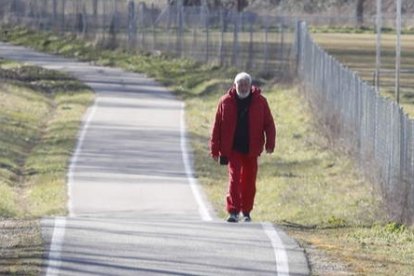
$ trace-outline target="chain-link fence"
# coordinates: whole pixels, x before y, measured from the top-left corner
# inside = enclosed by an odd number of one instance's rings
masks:
[[[356,74],[329,55],[313,41],[304,22],[299,22],[297,28],[295,47],[295,52],[297,56],[297,66],[298,74],[304,85],[307,97],[317,106],[317,111],[320,117],[329,128],[330,132],[334,139],[339,139],[343,142],[354,152],[362,171],[379,185],[391,219],[404,222],[410,224],[414,224],[414,121],[409,119],[397,103],[381,96],[376,89],[360,79]]]
[[[42,30],[49,30],[62,33],[74,33],[109,48],[122,47],[132,50],[171,53],[180,57],[187,57],[210,63],[236,66],[242,69],[269,74],[289,72],[288,68],[294,28],[294,23],[288,18],[262,16],[249,12],[239,12],[227,9],[210,9],[206,6],[184,6],[182,1],[170,1],[174,3],[160,7],[124,0],[2,0],[0,15],[3,22],[10,24],[23,24],[30,27]]]

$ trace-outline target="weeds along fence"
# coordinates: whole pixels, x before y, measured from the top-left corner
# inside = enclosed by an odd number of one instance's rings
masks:
[[[329,127],[329,132],[335,140],[340,139],[355,155],[362,171],[379,185],[391,219],[410,224],[414,224],[414,121],[409,119],[397,103],[381,96],[376,89],[363,81],[356,74],[329,55],[313,41],[304,22],[299,22],[297,28],[295,47],[295,52],[297,56],[297,70],[307,96],[316,107],[317,112],[324,124]]]
[[[209,10],[207,6],[188,7],[183,5],[181,1],[176,1],[171,5],[167,5],[162,8],[153,5],[149,6],[141,2],[122,0],[2,0],[0,11],[1,20],[7,24],[18,24],[42,30],[74,34],[94,41],[107,48],[124,47],[130,50],[171,53],[179,57],[193,58],[200,61],[222,65],[229,65],[266,74],[273,74],[277,72],[286,73],[289,64],[293,37],[294,23],[288,18],[272,16],[259,16],[253,13],[232,11],[224,9],[218,10]]]

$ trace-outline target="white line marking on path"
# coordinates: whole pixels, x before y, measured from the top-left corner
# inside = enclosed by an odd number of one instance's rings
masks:
[[[280,275],[286,276],[290,275],[289,274],[289,269],[287,253],[284,245],[281,239],[276,230],[271,223],[267,222],[263,222],[262,225],[265,232],[271,241],[275,256],[276,266],[277,275],[282,276]]]
[[[58,275],[59,269],[61,265],[61,254],[65,232],[66,221],[65,217],[56,217],[54,220],[54,225],[51,243],[48,256],[48,264],[46,274],[46,276]]]
[[[86,131],[88,130],[90,123],[91,120],[96,111],[97,107],[97,100],[96,98],[92,106],[89,111],[89,113],[86,117],[86,119],[78,139],[75,151],[70,161],[69,169],[68,174],[68,211],[69,213],[68,216],[73,218],[74,214],[72,202],[72,188],[74,181],[74,170],[85,138]]]
[[[181,128],[180,126],[181,134],[181,148],[183,161],[186,173],[192,192],[199,207],[199,212],[201,217],[203,221],[212,221],[212,217],[209,213],[205,203],[202,198],[199,185],[193,175],[192,169],[190,163],[188,151],[187,146],[186,132],[185,115],[185,105],[186,104],[182,103],[181,112]]]
[[[63,217],[56,217],[54,221],[54,226],[48,259],[48,264],[46,274],[46,276],[53,275],[58,275],[59,269],[61,265],[61,252],[63,244],[65,232],[66,219]],[[74,180],[74,169],[76,165],[85,136],[86,132],[89,127],[90,122],[96,110],[97,104],[97,100],[95,100],[92,106],[89,110],[86,116],[86,120],[83,126],[77,142],[76,148],[74,153],[71,158],[68,173],[67,175],[68,179],[68,206],[69,218],[74,216],[73,208],[71,200],[72,192],[72,187]]]

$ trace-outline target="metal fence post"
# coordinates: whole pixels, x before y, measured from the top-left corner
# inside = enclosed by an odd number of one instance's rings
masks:
[[[101,29],[102,35],[102,40],[104,44],[106,43],[106,39],[107,27],[106,23],[107,21],[107,3],[106,1],[102,3],[102,23],[101,21],[102,27],[102,31]]]
[[[224,12],[223,7],[221,7],[219,12],[220,20],[220,29],[219,48],[219,65],[222,66],[224,65],[224,28],[225,30],[224,21]]]
[[[300,67],[302,55],[301,56],[302,48],[302,36],[303,30],[305,26],[303,22],[302,24],[302,21],[298,21],[296,22],[295,31],[296,29],[295,34],[296,34],[295,39],[295,51],[296,69],[295,67],[296,74],[300,76]]]
[[[98,4],[98,0],[93,0],[92,3],[92,10],[93,26],[90,26],[94,29],[90,31],[95,34],[95,39],[99,33],[101,28],[98,27],[99,23],[98,19],[99,17]]]
[[[246,66],[248,69],[252,69],[253,65],[253,54],[254,56],[253,49],[253,20],[249,20],[250,25],[249,28],[249,43],[248,54],[248,58]]]
[[[140,49],[144,49],[145,45],[145,33],[144,24],[145,24],[144,20],[145,8],[145,4],[144,2],[140,2],[138,5],[137,20],[137,36],[139,47]]]
[[[268,41],[269,27],[269,20],[266,16],[265,20],[264,33],[264,46],[263,51],[264,59],[263,70],[266,74],[268,72],[269,66],[269,45]]]
[[[52,0],[52,23],[53,29],[54,31],[58,31],[59,25],[58,27],[57,20],[57,0]]]
[[[395,64],[396,69],[395,82],[395,93],[396,101],[399,105],[400,99],[400,77],[401,57],[401,6],[401,0],[396,0],[396,14],[397,12],[396,19],[396,30],[397,34],[396,39],[396,55],[395,59],[396,65]]]
[[[196,23],[195,25],[193,21],[192,26],[193,24],[192,31],[192,36],[191,53],[192,57],[196,58],[198,54],[198,50],[197,47],[198,43],[197,34],[197,28]],[[201,19],[201,14],[200,17]]]
[[[136,19],[135,2],[133,1],[129,1],[128,4],[128,46],[129,50],[133,49],[135,47],[136,39]]]
[[[156,36],[156,19],[154,15],[155,15],[155,7],[153,2],[151,5],[151,26],[153,42],[153,48],[155,51],[157,47]]]
[[[87,12],[85,4],[83,4],[82,13],[81,12],[82,23],[82,27],[81,34],[83,38],[85,38],[88,31],[88,27]]]
[[[10,12],[11,22],[19,24],[20,22],[20,18],[18,14],[18,4],[17,0],[12,0],[10,4]]]
[[[66,9],[65,11],[66,5],[66,0],[61,0],[60,3],[61,1],[61,6],[60,23],[60,31],[61,33],[65,33],[66,29],[65,28],[65,15]]]
[[[284,54],[284,27],[283,22],[280,22],[278,28],[279,26],[280,42],[279,59],[281,62],[281,64],[283,64]],[[282,70],[282,72],[285,72],[285,70]]]
[[[237,11],[236,16],[234,16],[234,23],[233,42],[233,46],[232,61],[232,65],[237,66],[238,66],[239,54],[240,45],[239,44],[239,36],[241,17],[241,13]]]
[[[114,1],[112,6],[113,8],[113,10],[111,16],[109,30],[109,40],[107,44],[106,42],[106,46],[112,49],[116,48],[118,44],[117,39],[118,29],[118,25],[117,10],[116,1]]]
[[[207,63],[209,60],[209,48],[210,32],[209,27],[210,29],[209,22],[209,17],[206,8],[203,7],[204,20],[205,30],[205,62]]]
[[[179,57],[183,56],[182,55],[183,45],[183,31],[184,27],[183,16],[183,2],[182,0],[178,0],[177,3],[177,21],[176,40],[176,52]]]
[[[83,14],[78,10],[76,14],[76,33],[79,35],[83,34],[84,26],[84,21]]]
[[[44,0],[40,3],[42,3],[41,8],[41,10],[39,14],[39,19],[41,26],[41,30],[48,30],[48,24],[47,26],[48,20],[48,13],[47,8],[48,0]]]
[[[82,8],[83,9],[78,9],[77,13],[76,14],[76,31],[78,34],[80,36],[84,38],[86,34],[87,26],[86,8],[84,4]],[[80,4],[79,1],[78,4]],[[81,7],[77,7],[79,8]]]

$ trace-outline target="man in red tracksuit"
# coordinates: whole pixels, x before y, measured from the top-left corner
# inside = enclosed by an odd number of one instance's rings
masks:
[[[247,222],[251,220],[250,213],[253,207],[256,190],[257,160],[264,148],[268,154],[273,152],[275,147],[276,133],[276,127],[269,107],[266,99],[261,94],[261,90],[257,87],[252,85],[252,81],[249,74],[242,72],[235,77],[234,84],[220,100],[218,106],[212,130],[210,141],[210,147],[211,155],[216,161],[220,158],[224,157],[228,159],[229,186],[227,197],[227,210],[229,214],[227,222],[237,222],[239,219],[239,213],[242,212],[243,216],[242,220]]]

